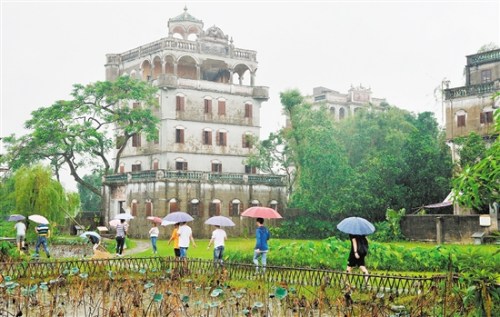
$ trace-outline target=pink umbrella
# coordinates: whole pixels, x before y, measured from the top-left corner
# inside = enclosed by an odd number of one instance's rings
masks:
[[[163,223],[162,222],[162,218],[157,217],[153,216],[148,216],[147,219],[159,224]]]
[[[120,222],[120,220],[118,219],[114,219],[110,221],[109,220],[109,225],[113,227],[116,227]]]
[[[267,207],[255,206],[257,207],[251,207],[245,210],[241,215],[242,216],[256,218],[277,219],[283,218],[277,211],[271,208]]]

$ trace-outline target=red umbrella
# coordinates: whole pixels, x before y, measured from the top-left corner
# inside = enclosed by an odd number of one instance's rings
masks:
[[[277,211],[271,208],[267,207],[255,206],[257,207],[251,207],[245,210],[241,215],[242,216],[255,218],[276,219],[283,218]]]
[[[148,216],[147,219],[159,224],[163,223],[162,222],[162,218],[157,217],[153,216]]]

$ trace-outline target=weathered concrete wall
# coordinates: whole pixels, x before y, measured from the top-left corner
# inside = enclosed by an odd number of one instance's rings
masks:
[[[437,241],[436,221],[439,216],[441,218],[444,242],[470,242],[474,241],[471,237],[474,232],[482,232],[487,230],[479,225],[479,215],[449,215],[443,214],[441,215],[407,215],[402,218],[401,223],[401,230],[407,239],[419,241]]]

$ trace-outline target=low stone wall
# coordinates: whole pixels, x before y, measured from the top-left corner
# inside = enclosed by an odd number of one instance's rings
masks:
[[[439,216],[442,223],[442,234],[445,242],[460,242],[469,243],[473,242],[472,234],[476,232],[482,232],[487,230],[479,225],[479,215],[452,215],[442,214],[440,215],[406,215],[401,220],[401,230],[405,237],[411,240],[422,241],[437,241],[437,219]]]

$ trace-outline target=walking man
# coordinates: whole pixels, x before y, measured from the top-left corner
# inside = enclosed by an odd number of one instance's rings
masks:
[[[267,262],[268,243],[267,242],[270,237],[270,233],[268,229],[264,225],[264,218],[257,218],[256,221],[257,228],[256,231],[256,243],[254,251],[253,261],[255,265],[256,269],[256,274],[260,273],[259,272],[259,257],[262,266],[261,273],[265,273],[265,269]]]
[[[37,239],[35,250],[35,256],[38,257],[39,255],[39,249],[42,245],[47,256],[47,258],[50,258],[50,253],[48,247],[48,240],[47,240],[50,236],[50,232],[49,225],[47,224],[38,224],[35,228],[35,230],[38,236]]]

